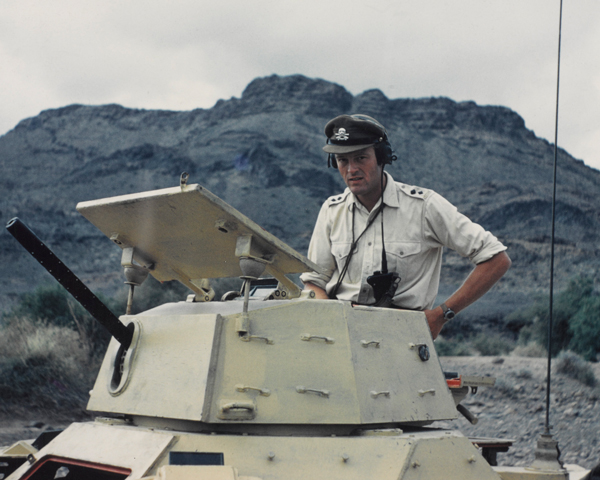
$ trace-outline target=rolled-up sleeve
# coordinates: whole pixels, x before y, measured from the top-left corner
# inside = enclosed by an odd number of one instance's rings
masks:
[[[423,211],[424,219],[423,225],[424,229],[423,235],[426,241],[446,246],[454,250],[462,256],[467,257],[476,265],[490,259],[498,253],[506,250],[505,246],[491,233],[478,224],[473,222],[467,217],[459,212],[452,204],[436,193],[432,193],[426,200],[426,205]]]

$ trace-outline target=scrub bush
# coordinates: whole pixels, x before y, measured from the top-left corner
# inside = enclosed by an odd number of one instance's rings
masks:
[[[496,380],[494,387],[494,392],[500,392],[504,396],[509,398],[513,398],[517,395],[517,391],[515,388],[514,382],[510,380],[503,376],[498,376]]]
[[[103,354],[110,338],[109,334],[59,283],[49,285],[43,285],[37,288],[32,292],[23,294],[16,305],[2,316],[2,324],[6,327],[26,321],[41,325],[53,326],[72,330],[78,334],[78,342],[84,345],[91,356]],[[115,313],[117,303],[105,298],[100,299]]]
[[[439,335],[434,344],[438,356],[473,356],[473,351],[469,342],[465,340],[462,336],[459,336],[447,339]]]
[[[557,373],[561,373],[579,381],[587,386],[594,387],[597,382],[594,374],[589,364],[580,356],[570,351],[564,351],[559,354],[555,363],[555,368]]]
[[[522,357],[541,358],[547,358],[547,350],[542,346],[535,342],[531,342],[525,345],[517,345],[511,353],[512,356]]]
[[[484,356],[496,356],[509,353],[514,349],[514,343],[507,339],[498,335],[493,335],[481,334],[473,339],[472,344],[474,349]]]
[[[569,349],[583,356],[589,360],[595,361],[600,348],[600,298],[594,291],[593,279],[586,277],[576,277],[570,281],[566,289],[555,296],[553,306],[552,339],[552,356],[556,356],[561,351]],[[548,331],[549,309],[547,300],[539,300],[526,309],[515,312],[507,317],[506,323],[507,327],[519,328],[519,345],[526,345],[534,342],[546,349],[548,342]]]
[[[89,351],[89,346],[81,342],[79,333],[70,328],[52,325],[44,321],[19,318],[0,328],[0,410],[11,413],[17,408],[27,411],[82,412],[99,365],[100,358]]]
[[[597,356],[600,351],[600,297],[596,296],[585,299],[581,304],[580,308],[572,318],[569,325],[569,330],[572,336],[568,347],[573,351],[579,353],[585,360],[597,362]]]
[[[58,284],[40,286],[33,291],[22,295],[13,309],[3,314],[0,324],[0,410],[13,413],[17,409],[21,411],[51,411],[55,413],[72,413],[83,412],[87,400],[110,336],[102,326],[88,314],[68,292]],[[104,303],[114,308],[114,302],[104,299]]]

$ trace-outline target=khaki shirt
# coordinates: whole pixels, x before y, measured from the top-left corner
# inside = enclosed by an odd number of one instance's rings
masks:
[[[458,212],[454,206],[434,191],[397,182],[386,172],[387,184],[383,198],[385,205],[382,212],[361,236],[345,276],[337,292],[337,298],[367,305],[375,302],[372,288],[367,282],[367,277],[381,270],[382,256],[382,214],[386,255],[389,271],[397,272],[401,279],[393,300],[394,304],[402,308],[421,310],[432,308],[438,292],[443,246],[453,249],[476,264],[486,261],[507,248],[496,237]],[[305,283],[310,282],[331,293],[345,264],[352,242],[352,212],[354,204],[354,238],[358,238],[364,230],[370,218],[377,213],[379,201],[370,213],[347,188],[343,194],[332,196],[323,205],[318,217],[308,251],[308,258],[322,267],[327,274],[303,273],[300,278]]]

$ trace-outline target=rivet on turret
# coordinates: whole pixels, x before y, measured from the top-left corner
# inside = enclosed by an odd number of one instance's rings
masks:
[[[273,461],[275,457],[275,453],[273,452],[269,452],[268,457],[269,461]]]
[[[474,455],[472,455],[468,460],[469,463],[475,463],[476,461],[476,459]]]
[[[411,467],[414,468],[420,467],[420,463],[418,461],[414,461],[413,463],[412,461]]]
[[[348,462],[350,457],[349,456],[349,455],[345,453],[342,455],[342,459],[344,463],[347,463]]]

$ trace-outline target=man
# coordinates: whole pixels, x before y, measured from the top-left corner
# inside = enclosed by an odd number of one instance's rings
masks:
[[[438,336],[444,324],[456,314],[481,297],[505,274],[511,264],[505,248],[493,235],[458,212],[455,207],[433,191],[396,182],[383,168],[395,159],[384,127],[372,117],[357,115],[340,115],[326,124],[327,145],[323,149],[329,156],[329,160],[338,170],[348,188],[342,194],[331,197],[323,204],[317,220],[307,256],[325,269],[326,274],[306,273],[301,276],[306,288],[314,290],[318,299],[336,298],[360,304],[386,306],[424,311],[434,339]],[[434,306],[439,286],[443,247],[451,248],[472,261],[476,266],[460,288],[439,306]]]

